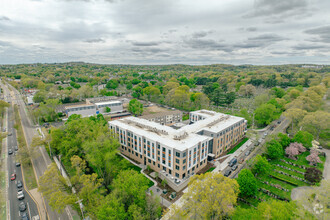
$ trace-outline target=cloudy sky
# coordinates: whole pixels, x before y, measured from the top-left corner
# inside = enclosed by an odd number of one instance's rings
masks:
[[[216,63],[239,64],[271,64],[304,63],[329,64],[330,52],[330,0],[0,0],[0,64],[33,63],[37,62],[46,63],[77,61],[110,64],[172,64],[176,63],[195,64],[212,64]]]

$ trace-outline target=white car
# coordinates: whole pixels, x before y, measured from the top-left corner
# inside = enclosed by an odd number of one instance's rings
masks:
[[[17,193],[17,197],[20,201],[21,200],[25,198],[24,193],[22,189],[21,189],[20,190],[19,189]]]

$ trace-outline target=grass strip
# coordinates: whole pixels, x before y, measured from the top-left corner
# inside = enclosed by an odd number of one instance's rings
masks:
[[[240,142],[233,148],[227,153],[227,155],[230,154],[234,153],[237,149],[239,149],[243,144],[247,142],[248,138],[245,138]]]

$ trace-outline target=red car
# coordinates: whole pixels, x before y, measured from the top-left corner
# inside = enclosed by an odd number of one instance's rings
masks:
[[[11,177],[11,179],[12,181],[16,179],[16,174],[12,174]]]

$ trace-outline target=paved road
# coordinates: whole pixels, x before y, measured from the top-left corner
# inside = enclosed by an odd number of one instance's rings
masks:
[[[11,105],[8,109],[7,122],[7,129],[6,127],[8,133],[12,133],[13,134],[7,137],[7,152],[5,152],[7,157],[7,163],[8,179],[9,177],[8,184],[8,189],[7,194],[8,192],[9,207],[8,207],[10,215],[9,218],[12,219],[20,219],[22,214],[19,210],[19,205],[22,201],[26,204],[27,208],[25,212],[27,213],[30,219],[32,219],[32,217],[39,216],[39,212],[37,206],[35,202],[31,197],[25,190],[25,188],[23,180],[22,171],[21,167],[16,167],[15,162],[16,164],[16,154],[14,146],[18,146],[16,134],[16,130],[14,128],[14,113],[13,108]],[[17,199],[17,189],[16,185],[17,181],[23,181],[23,190],[25,198],[22,200]],[[16,175],[16,180],[12,181],[11,182],[10,177],[14,172]],[[11,149],[14,153],[8,156],[8,150]],[[7,101],[11,101],[9,97]]]
[[[19,110],[24,131],[26,140],[29,146],[31,145],[32,139],[35,135],[39,135],[36,129],[36,127],[32,122],[27,113],[26,107],[21,95],[15,88],[8,84],[13,91],[12,93],[14,97],[15,102],[19,105]],[[38,179],[41,177],[47,168],[52,162],[44,146],[39,148],[40,153],[38,157],[33,159],[33,165]],[[47,213],[47,218],[51,220],[55,219],[60,220],[71,220],[73,212],[68,206],[64,212],[60,213],[53,211],[46,200],[43,201],[46,207]]]
[[[238,168],[230,174],[229,178],[237,178],[239,173],[242,169],[246,168],[246,161],[249,160],[259,154],[263,153],[265,148],[262,147],[268,138],[264,139],[262,139],[262,141],[257,148],[252,151],[251,149],[253,144],[240,154],[237,158],[238,162],[239,161],[244,158],[244,162],[242,164],[238,164]],[[260,137],[261,135],[261,138],[266,131],[269,135],[277,134],[280,132],[285,132],[286,128],[288,127],[290,123],[290,119],[283,119],[280,124],[277,124],[277,122],[278,121],[274,122],[276,126],[272,131],[271,128],[272,126],[267,127],[267,129],[262,129],[262,131],[258,131]],[[223,175],[227,170],[231,170],[231,167],[228,166],[224,171],[223,169]],[[247,151],[251,151],[248,155],[244,155]]]

